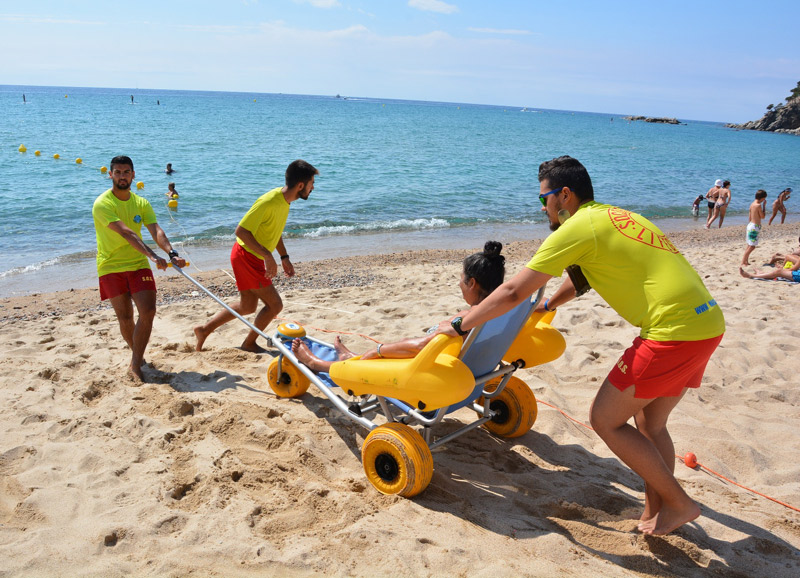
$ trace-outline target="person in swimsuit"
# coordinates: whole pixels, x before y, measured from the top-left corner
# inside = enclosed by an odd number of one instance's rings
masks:
[[[719,195],[720,188],[722,187],[723,182],[721,179],[717,179],[713,187],[709,189],[709,190],[705,196],[707,200],[708,213],[707,217],[706,228],[710,226],[711,219],[714,211],[716,201]]]
[[[753,279],[775,279],[782,278],[796,282],[800,282],[800,259],[796,262],[794,262],[791,268],[777,268],[765,273],[756,273],[752,274],[748,272],[742,267],[740,265],[740,273],[742,277]]]
[[[718,228],[721,228],[728,206],[731,200],[730,181],[725,180],[719,190],[718,196],[716,200],[713,213],[705,228],[709,228],[719,216],[719,223]]]
[[[781,192],[773,203],[772,209],[773,211],[768,223],[770,226],[773,220],[780,211],[781,214],[781,224],[784,223],[786,216],[786,209],[784,203],[789,198],[792,191],[791,187],[788,187]]]
[[[747,246],[743,256],[741,265],[745,266],[749,265],[749,257],[752,252],[758,245],[758,239],[761,229],[761,223],[765,216],[765,206],[767,195],[766,191],[759,189],[755,194],[755,199],[751,204],[749,210],[749,221],[746,231],[746,240]]]

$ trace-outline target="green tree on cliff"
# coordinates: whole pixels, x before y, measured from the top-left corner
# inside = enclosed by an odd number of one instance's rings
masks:
[[[792,90],[790,95],[786,98],[787,102],[790,100],[800,97],[800,81],[798,81],[797,86],[793,89]]]

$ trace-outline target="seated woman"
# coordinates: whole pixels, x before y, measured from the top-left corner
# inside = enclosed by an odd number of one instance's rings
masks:
[[[739,269],[741,276],[751,279],[774,279],[781,278],[796,282],[800,282],[800,261],[798,261],[793,263],[792,267],[788,269],[786,268],[773,269],[764,273],[756,273],[752,274],[747,272],[741,265]]]
[[[505,271],[505,257],[501,255],[502,244],[495,241],[487,241],[482,252],[473,254],[465,258],[459,284],[464,299],[469,306],[478,304],[503,283]],[[409,338],[397,342],[381,344],[361,355],[361,359],[384,358],[414,358],[438,333],[436,325],[425,336]],[[333,362],[321,360],[313,354],[305,342],[296,338],[292,343],[292,350],[299,361],[315,372],[328,372]],[[334,347],[338,355],[338,361],[354,357],[355,353],[346,348],[337,335],[334,342]]]

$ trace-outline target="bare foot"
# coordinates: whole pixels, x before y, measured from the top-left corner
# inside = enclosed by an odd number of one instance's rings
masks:
[[[242,350],[258,354],[267,353],[267,350],[256,343],[255,342],[251,343],[243,342],[241,346]]]
[[[341,340],[340,336],[336,336],[334,340],[334,348],[340,361],[348,359],[355,357],[356,354],[350,350],[345,346]]]
[[[203,326],[194,326],[194,331],[196,338],[196,346],[195,348],[198,352],[203,350],[203,346],[205,341],[209,334],[204,331]]]
[[[740,266],[739,271],[742,277],[748,278],[752,278],[752,275],[746,271],[744,269],[742,266]]]
[[[314,357],[306,343],[298,338],[292,340],[292,351],[300,362],[306,365],[313,363]]]
[[[329,367],[323,366],[321,361],[315,356],[313,354],[307,344],[299,338],[297,338],[292,341],[292,350],[299,361],[313,371],[317,372],[328,371]]]
[[[144,382],[144,376],[140,366],[136,367],[132,363],[128,370],[128,375],[134,382],[139,384]]]
[[[701,513],[699,507],[693,501],[684,508],[675,510],[665,505],[652,519],[639,524],[639,529],[643,534],[660,536],[668,534],[685,524],[697,518]]]
[[[640,523],[647,522],[656,516],[662,507],[662,501],[660,496],[654,491],[650,491],[646,484],[645,493],[645,507],[640,519]]]

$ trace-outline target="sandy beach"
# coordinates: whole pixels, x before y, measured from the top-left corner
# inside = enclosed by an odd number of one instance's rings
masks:
[[[147,383],[137,385],[125,376],[130,354],[120,336],[113,313],[93,288],[0,299],[0,576],[749,576],[792,577],[800,575],[800,512],[713,476],[709,469],[792,507],[800,509],[800,393],[796,377],[800,332],[795,321],[800,284],[742,279],[737,270],[745,245],[744,225],[715,230],[673,232],[669,237],[696,268],[725,314],[728,332],[709,365],[701,389],[689,393],[673,413],[670,427],[678,456],[693,451],[702,467],[692,469],[677,461],[676,476],[702,509],[701,517],[667,537],[645,537],[635,530],[644,502],[641,482],[587,426],[590,403],[601,381],[638,332],[592,292],[559,309],[553,324],[566,336],[566,354],[550,364],[517,372],[539,399],[539,416],[530,433],[509,441],[477,429],[434,451],[435,472],[429,488],[414,500],[381,495],[366,481],[359,457],[366,430],[341,415],[313,387],[299,400],[278,399],[267,386],[266,369],[271,357],[237,349],[247,328],[232,321],[207,339],[205,352],[195,352],[192,329],[220,308],[181,276],[158,273],[159,308],[144,367]],[[276,281],[286,306],[280,318],[303,324],[313,336],[330,342],[338,332],[355,351],[372,344],[364,335],[384,342],[416,334],[463,307],[457,286],[461,260],[473,250],[442,249],[299,263],[297,277]],[[766,226],[751,260],[760,270],[771,254],[797,246],[798,225]],[[236,294],[232,279],[224,271],[198,272],[186,270],[227,301]],[[504,248],[509,276],[522,268],[540,243],[516,242]],[[439,433],[449,433],[475,414],[464,409],[448,416]]]

